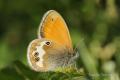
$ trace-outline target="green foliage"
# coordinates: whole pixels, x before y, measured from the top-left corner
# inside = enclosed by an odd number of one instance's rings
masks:
[[[20,62],[18,61],[16,61],[8,67],[5,68],[1,70],[0,75],[1,75],[0,79],[3,80],[64,80],[62,79],[68,80],[72,80],[74,78],[80,78],[84,80],[85,78],[81,75],[77,73],[69,73],[55,72],[35,72],[30,69]]]

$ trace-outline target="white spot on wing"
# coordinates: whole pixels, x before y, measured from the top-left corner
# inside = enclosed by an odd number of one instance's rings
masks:
[[[40,46],[35,47],[37,48],[37,52],[39,53],[38,57],[41,59],[37,62],[36,63],[38,66],[43,67],[43,57],[45,53],[44,48],[43,50],[43,45],[46,43],[42,42],[41,42]]]

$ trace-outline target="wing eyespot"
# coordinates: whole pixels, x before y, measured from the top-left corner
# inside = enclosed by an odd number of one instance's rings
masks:
[[[53,17],[52,19],[51,17],[51,21],[54,21]]]
[[[37,52],[35,52],[34,55],[36,57],[40,54]]]
[[[37,57],[35,58],[35,62],[37,62],[41,59],[38,57]]]
[[[52,45],[51,44],[51,42],[48,41],[44,43],[47,45],[48,46]]]

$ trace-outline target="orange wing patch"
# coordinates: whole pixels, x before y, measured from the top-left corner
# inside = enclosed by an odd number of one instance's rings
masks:
[[[49,39],[59,43],[60,44],[64,45],[69,48],[71,49],[69,50],[73,50],[72,45],[72,44],[69,32],[66,24],[64,20],[61,16],[60,14],[53,10],[51,10],[47,12],[44,16],[42,21],[40,25],[38,36],[40,39],[40,37],[43,38]]]

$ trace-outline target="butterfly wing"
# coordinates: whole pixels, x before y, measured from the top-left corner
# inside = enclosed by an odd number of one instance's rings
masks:
[[[46,13],[45,14],[39,27],[38,36],[40,38],[44,38],[52,40],[59,43],[60,44],[64,45],[71,50],[73,49],[72,46],[72,42],[70,36],[69,31],[66,24],[64,20],[59,13],[53,10],[51,10]]]

